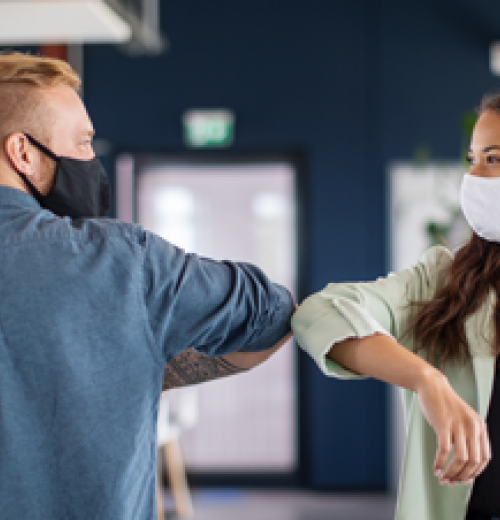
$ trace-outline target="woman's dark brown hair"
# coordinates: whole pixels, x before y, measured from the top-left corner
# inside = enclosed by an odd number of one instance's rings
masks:
[[[426,350],[430,360],[434,362],[456,361],[463,362],[470,357],[465,330],[465,322],[468,316],[474,313],[486,299],[492,289],[498,298],[493,314],[495,329],[495,339],[492,352],[500,353],[500,243],[486,241],[474,233],[468,243],[457,252],[448,271],[446,284],[431,301],[420,304],[420,307],[408,330],[414,333],[418,350]],[[484,99],[479,109],[479,114],[492,109],[500,115],[500,94]]]

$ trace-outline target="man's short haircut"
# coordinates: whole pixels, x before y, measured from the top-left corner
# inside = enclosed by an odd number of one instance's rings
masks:
[[[64,84],[78,91],[80,84],[80,79],[78,75],[67,62],[58,59],[35,56],[14,52],[9,53],[0,54],[0,85],[13,84],[20,84],[43,87],[49,87]]]
[[[2,141],[14,131],[19,131],[41,133],[47,135],[50,115],[43,105],[42,91],[55,86],[66,85],[78,91],[80,84],[80,78],[68,63],[62,60],[14,52],[0,55],[0,140]]]

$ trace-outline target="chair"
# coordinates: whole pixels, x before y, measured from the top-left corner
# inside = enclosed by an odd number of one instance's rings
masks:
[[[163,458],[168,473],[175,504],[176,515],[180,518],[191,518],[195,515],[190,491],[187,482],[185,466],[179,439],[182,432],[196,425],[198,421],[198,391],[194,388],[184,388],[163,393],[160,399],[157,426],[157,443],[159,451],[159,459]],[[163,495],[161,487],[161,475],[158,475],[157,501],[158,505],[158,520],[163,520]]]

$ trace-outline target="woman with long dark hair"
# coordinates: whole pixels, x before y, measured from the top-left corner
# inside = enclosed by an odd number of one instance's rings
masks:
[[[311,355],[326,374],[341,378],[372,377],[403,387],[406,410],[407,440],[398,496],[396,520],[490,520],[500,516],[500,377],[496,375],[500,344],[500,94],[484,100],[473,132],[468,158],[470,168],[463,178],[460,197],[462,210],[473,231],[470,241],[454,255],[444,247],[431,248],[414,267],[370,283],[348,283],[332,284],[304,301],[292,320],[295,336],[301,346]]]

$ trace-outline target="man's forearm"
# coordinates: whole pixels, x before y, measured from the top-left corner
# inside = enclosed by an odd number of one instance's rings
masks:
[[[265,361],[284,345],[293,335],[290,333],[271,348],[260,352],[235,352],[219,357],[212,357],[198,352],[193,349],[187,349],[171,360],[170,360],[165,369],[163,384],[163,390],[201,383],[244,372],[257,366]]]
[[[229,362],[223,357],[211,357],[200,353],[192,349],[188,349],[169,361],[164,371],[163,390],[196,384],[232,375],[243,372],[248,369],[238,367]]]

